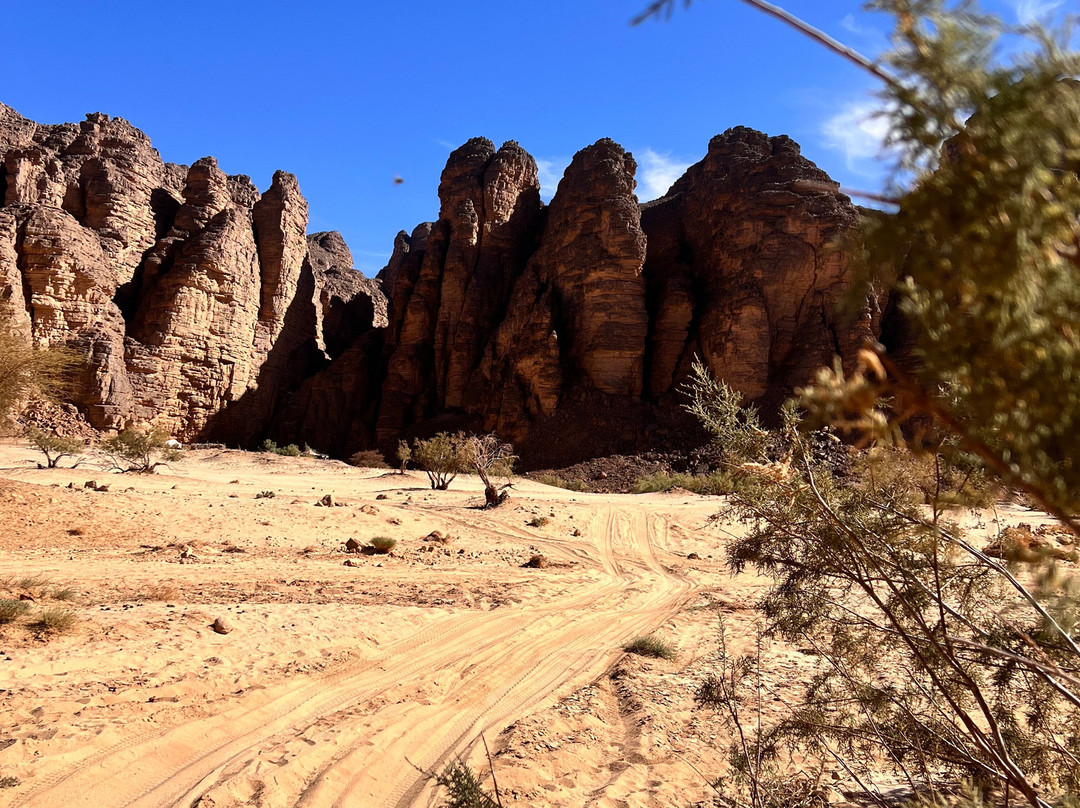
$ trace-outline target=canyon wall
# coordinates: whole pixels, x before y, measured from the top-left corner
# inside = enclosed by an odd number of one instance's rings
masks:
[[[211,157],[187,167],[164,163],[144,135],[125,121],[94,113],[79,125],[41,126],[0,105],[0,307],[39,344],[75,346],[87,360],[78,406],[102,430],[157,419],[183,439],[250,445],[264,438],[308,444],[338,456],[442,428],[492,430],[515,442],[532,464],[556,464],[604,453],[676,445],[695,428],[680,407],[680,388],[695,357],[767,411],[836,355],[848,358],[878,327],[874,304],[842,319],[837,307],[847,288],[847,256],[834,244],[857,223],[859,213],[826,175],[803,157],[794,141],[738,127],[712,139],[707,154],[655,203],[637,203],[634,156],[605,138],[576,154],[549,205],[541,203],[536,161],[516,143],[472,139],[451,154],[440,179],[438,220],[398,234],[389,263],[374,281],[353,270],[348,248],[338,233],[307,234],[307,206],[295,177],[279,171],[262,194],[246,176],[226,176]]]

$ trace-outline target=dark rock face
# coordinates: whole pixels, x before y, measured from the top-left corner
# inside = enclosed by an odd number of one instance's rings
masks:
[[[39,126],[0,104],[0,156],[3,202],[0,212],[0,303],[39,345],[71,344],[86,356],[85,384],[76,403],[98,429],[156,420],[184,439],[216,435],[244,443],[264,432],[283,393],[327,362],[321,314],[324,308],[350,310],[358,315],[353,334],[371,328],[380,293],[373,282],[347,278],[351,263],[324,285],[308,261],[307,206],[294,176],[278,171],[264,196],[246,176],[226,176],[211,157],[187,167],[163,163],[145,135],[125,121],[94,113],[79,125]]]
[[[439,219],[398,234],[389,263],[374,281],[359,275],[340,233],[306,234],[308,208],[295,177],[279,171],[262,194],[246,176],[226,176],[211,157],[187,167],[163,163],[145,135],[124,121],[96,113],[77,125],[40,126],[0,104],[0,306],[40,344],[73,344],[88,357],[79,407],[99,429],[157,419],[183,439],[216,439],[250,445],[267,436],[282,442],[305,442],[339,456],[372,446],[388,449],[399,437],[446,428],[497,430],[535,464],[562,464],[603,453],[630,452],[671,443],[690,420],[680,409],[680,387],[695,356],[767,411],[836,355],[848,357],[879,328],[879,313],[871,302],[852,320],[841,320],[836,307],[847,287],[847,255],[831,246],[858,220],[859,213],[792,140],[738,127],[712,139],[707,154],[659,201],[640,207],[635,194],[635,160],[617,144],[604,138],[575,155],[549,207],[541,204],[536,162],[517,144],[473,139],[451,154],[441,178]]]

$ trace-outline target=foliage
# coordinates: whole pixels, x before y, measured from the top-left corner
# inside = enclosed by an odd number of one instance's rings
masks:
[[[55,607],[49,607],[42,610],[38,617],[30,625],[31,629],[41,634],[62,634],[71,632],[77,626],[77,618],[75,614],[67,609]]]
[[[389,466],[381,452],[374,450],[365,450],[354,453],[349,459],[349,463],[354,466],[363,468],[378,469],[387,469]]]
[[[988,555],[945,517],[948,500],[939,494],[955,470],[966,475],[970,456],[1007,486],[1021,489],[1080,537],[1074,514],[1080,509],[1080,285],[1076,281],[1080,220],[1079,55],[1070,50],[1072,28],[1050,31],[1038,24],[1010,28],[971,2],[943,0],[872,0],[866,7],[889,14],[895,22],[891,51],[877,64],[825,42],[883,81],[881,108],[890,125],[889,145],[896,156],[891,215],[868,216],[848,248],[859,253],[857,295],[891,293],[917,344],[917,364],[905,366],[876,344],[865,347],[855,368],[825,370],[800,397],[809,414],[877,445],[910,445],[933,452],[934,489],[927,508],[872,478],[845,488],[799,450],[795,474],[752,498],[737,498],[736,512],[753,528],[728,548],[734,570],[750,566],[774,576],[777,584],[763,604],[772,632],[813,648],[823,665],[783,729],[785,741],[847,764],[851,776],[885,760],[917,791],[926,785],[937,804],[943,787],[968,779],[980,800],[992,786],[1040,808],[1074,798],[1080,785],[1080,650],[1075,640],[1080,584],[1051,560],[1012,569]],[[809,26],[758,0],[746,0],[821,41]]]
[[[109,457],[114,467],[124,472],[151,473],[159,466],[173,462],[180,457],[180,452],[168,447],[169,434],[162,426],[154,426],[144,431],[132,428],[128,428],[102,442],[101,447]]]
[[[0,427],[7,427],[17,414],[17,409],[30,400],[63,398],[73,393],[77,386],[76,373],[82,363],[79,354],[72,349],[60,347],[34,347],[30,337],[23,329],[18,327],[12,314],[0,308]]]
[[[761,427],[757,412],[753,407],[743,407],[743,396],[721,380],[716,379],[701,361],[694,359],[690,379],[683,388],[690,400],[685,407],[712,435],[722,454],[723,461],[730,466],[763,458],[769,436]]]
[[[482,786],[476,773],[460,760],[456,760],[435,777],[436,783],[447,790],[448,794],[441,808],[500,808],[499,803]]]
[[[427,474],[432,490],[446,490],[458,474],[472,467],[468,441],[463,432],[452,434],[441,432],[433,437],[425,440],[415,439],[412,445],[412,458]]]
[[[723,495],[741,492],[749,494],[761,486],[761,481],[751,476],[734,472],[718,471],[705,475],[696,475],[675,472],[671,473],[658,472],[640,477],[633,486],[632,492],[636,494],[663,492],[678,488],[704,495]]]
[[[396,457],[399,462],[399,473],[404,474],[407,468],[409,462],[412,458],[412,451],[407,441],[402,439],[398,441],[396,452]]]
[[[28,611],[29,607],[25,601],[10,599],[0,599],[0,624],[5,624],[13,622]]]
[[[47,431],[35,428],[28,428],[24,434],[45,456],[48,469],[56,468],[60,460],[66,457],[73,457],[78,458],[86,449],[85,443],[78,439],[59,435],[53,431]],[[77,460],[73,467],[78,466],[81,461]]]
[[[369,543],[373,550],[377,554],[388,554],[396,547],[397,541],[391,537],[379,536],[371,539]]]
[[[550,517],[542,516],[536,516],[527,522],[528,526],[536,528],[542,528],[551,522]]]
[[[622,647],[624,651],[639,656],[672,660],[676,659],[676,652],[673,646],[659,638],[651,636],[635,638]]]
[[[261,451],[278,455],[292,457],[298,457],[305,453],[295,444],[290,444],[284,447],[279,447],[273,440],[266,439],[261,446]]]
[[[276,492],[272,490],[264,490],[259,492],[255,495],[255,499],[267,499],[276,497]]]
[[[971,456],[953,455],[963,466],[955,464],[940,454],[925,452],[916,452],[894,447],[875,447],[856,456],[851,468],[854,485],[867,485],[889,492],[891,497],[910,505],[916,504],[984,508],[993,506],[1001,494],[1001,485],[986,473],[981,463]]]

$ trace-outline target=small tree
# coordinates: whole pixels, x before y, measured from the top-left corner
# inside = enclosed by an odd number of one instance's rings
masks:
[[[69,395],[75,388],[75,371],[82,362],[76,352],[66,348],[35,348],[25,330],[17,327],[11,314],[0,310],[0,427],[6,427],[17,414],[16,409],[34,398],[53,399]]]
[[[128,428],[103,442],[101,447],[109,456],[114,468],[123,472],[152,473],[159,465],[165,465],[178,459],[181,453],[168,447],[169,434],[163,427],[155,426],[146,431]]]
[[[399,470],[399,474],[404,475],[408,464],[412,457],[412,451],[405,439],[400,439],[397,444],[396,456],[400,464]]]
[[[35,428],[27,428],[25,435],[45,456],[48,469],[56,468],[59,461],[66,457],[78,458],[72,467],[77,467],[81,462],[81,456],[86,448],[84,442],[76,438],[62,436],[53,431],[47,431]]]
[[[428,476],[432,490],[446,490],[459,473],[466,471],[473,466],[467,438],[462,432],[452,434],[441,432],[433,437],[425,440],[414,439],[412,446],[412,457]]]
[[[753,407],[743,406],[743,396],[724,382],[713,377],[706,366],[699,359],[694,360],[689,381],[681,388],[690,400],[684,407],[712,434],[726,464],[733,465],[760,460],[765,452],[768,435],[761,427],[757,411]]]
[[[485,491],[485,508],[493,508],[503,503],[508,497],[507,489],[512,485],[508,482],[499,487],[490,480],[494,476],[509,478],[513,471],[513,465],[517,458],[513,453],[513,446],[503,442],[494,434],[479,436],[470,436],[467,441],[467,450],[471,464],[482,481]]]

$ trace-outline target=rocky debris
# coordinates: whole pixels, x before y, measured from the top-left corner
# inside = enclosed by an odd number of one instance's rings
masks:
[[[379,494],[375,497],[376,501],[388,500],[389,499],[388,495],[384,494]]]
[[[373,516],[378,514],[379,512],[378,508],[374,506],[369,504],[365,504],[359,508],[359,511],[364,514]]]
[[[226,616],[218,616],[211,625],[212,630],[216,633],[223,635],[230,634],[233,630],[233,625]]]
[[[526,568],[539,569],[546,569],[549,565],[549,561],[546,556],[539,554],[535,554],[529,558],[529,560],[522,566]]]
[[[363,544],[354,538],[350,538],[345,543],[346,552],[353,553],[358,553],[363,548]]]
[[[338,504],[335,500],[332,494],[326,494],[317,502],[315,504],[316,507],[333,507]]]

